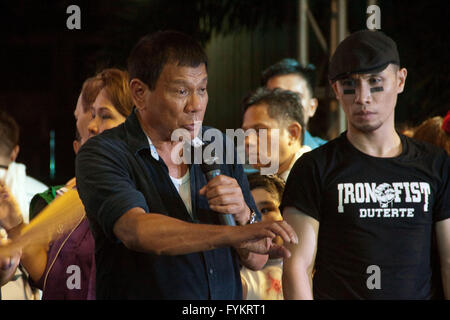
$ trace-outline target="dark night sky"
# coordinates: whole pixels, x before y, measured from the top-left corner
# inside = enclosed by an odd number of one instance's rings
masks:
[[[295,24],[296,1],[290,0],[267,1],[241,0],[201,0],[197,1],[165,0],[146,1],[142,0],[53,1],[33,0],[7,0],[0,3],[0,30],[2,42],[0,49],[0,60],[2,73],[0,89],[0,108],[4,108],[14,116],[21,127],[21,152],[18,161],[26,164],[31,175],[49,184],[63,183],[74,175],[72,143],[75,128],[73,112],[82,82],[97,71],[105,67],[123,67],[128,53],[134,43],[146,33],[160,29],[177,29],[190,34],[206,45],[211,38],[211,31],[233,35],[245,30],[256,30],[260,32],[284,24]],[[399,98],[397,109],[397,119],[402,122],[406,121],[416,124],[429,116],[442,115],[448,110],[450,101],[449,26],[450,9],[446,1],[398,1],[380,0],[379,4],[382,16],[381,26],[383,31],[396,40],[403,65],[408,68],[408,77],[405,91]],[[366,17],[365,10],[366,1],[349,0],[348,22],[350,32],[365,28]],[[330,0],[310,0],[311,9],[326,36],[329,30]],[[318,66],[324,66],[322,73],[318,75],[317,85],[325,85],[327,55],[322,52],[311,34],[311,62]],[[76,3],[81,9],[81,30],[67,30],[66,25],[66,7]],[[52,180],[49,176],[49,133],[52,129],[56,135],[56,176]],[[207,124],[220,127],[215,122]],[[295,33],[290,40],[295,41]]]

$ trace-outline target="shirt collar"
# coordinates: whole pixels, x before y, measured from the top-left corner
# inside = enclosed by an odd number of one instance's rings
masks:
[[[157,152],[156,148],[149,137],[147,135],[147,137],[149,143],[150,151],[152,156],[155,160],[159,161],[159,154]]]
[[[285,181],[287,181],[288,176],[292,168],[297,160],[306,152],[307,152],[311,151],[311,147],[304,145],[296,152],[296,153],[293,159],[290,164],[289,168],[278,176]]]

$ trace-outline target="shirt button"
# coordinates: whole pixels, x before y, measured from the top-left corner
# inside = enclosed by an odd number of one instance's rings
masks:
[[[211,268],[210,267],[209,272],[212,276],[213,272],[213,269]]]

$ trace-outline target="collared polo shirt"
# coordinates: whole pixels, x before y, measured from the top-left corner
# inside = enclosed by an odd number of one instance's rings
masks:
[[[147,212],[163,214],[174,218],[193,223],[210,224],[219,224],[218,215],[211,211],[206,197],[200,196],[198,191],[208,182],[198,163],[190,165],[190,179],[192,210],[192,217],[188,212],[168,173],[168,169],[161,157],[155,158],[151,154],[149,142],[141,127],[134,110],[123,124],[88,140],[79,151],[76,160],[76,173],[78,190],[86,210],[96,245],[97,285],[97,299],[242,299],[242,292],[237,252],[229,247],[183,255],[169,256],[138,252],[128,249],[114,236],[113,228],[116,221],[131,208],[140,207]],[[235,178],[240,186],[247,205],[259,215],[250,192],[241,164],[222,164],[221,169],[222,174]],[[202,127],[202,133],[208,128]]]
[[[304,137],[303,145],[309,146],[312,150],[313,149],[317,148],[326,143],[327,143],[327,141],[322,139],[319,137],[312,136],[307,130],[305,130]]]

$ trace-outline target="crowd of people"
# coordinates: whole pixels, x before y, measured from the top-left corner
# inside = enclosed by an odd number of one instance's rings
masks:
[[[208,140],[208,127],[202,125],[208,102],[208,58],[203,48],[190,36],[174,31],[160,31],[141,38],[128,57],[127,70],[105,69],[84,82],[74,111],[76,131],[73,147],[76,157],[76,177],[61,185],[48,187],[26,175],[24,165],[14,163],[20,148],[18,124],[5,112],[0,113],[0,233],[0,282],[2,299],[86,300],[121,299],[208,299],[241,300],[326,299],[450,299],[450,114],[429,119],[413,130],[412,139],[396,131],[394,115],[397,97],[404,89],[408,71],[401,65],[396,43],[380,31],[363,30],[351,34],[339,44],[329,64],[329,82],[346,115],[348,130],[329,142],[308,132],[308,124],[319,106],[314,93],[314,68],[300,65],[295,59],[283,59],[261,72],[261,86],[248,93],[243,102],[242,129],[246,132],[245,145],[247,164],[241,165],[235,155],[231,164],[215,156],[212,163],[180,162],[177,157],[187,150],[205,152],[221,140],[223,148],[214,155],[228,155],[227,135]],[[187,140],[173,140],[173,133],[181,129],[188,136]],[[264,175],[262,169],[277,163],[275,175]],[[274,141],[277,149],[267,148]],[[219,219],[225,214],[232,219]],[[45,237],[32,237],[44,233]]]

